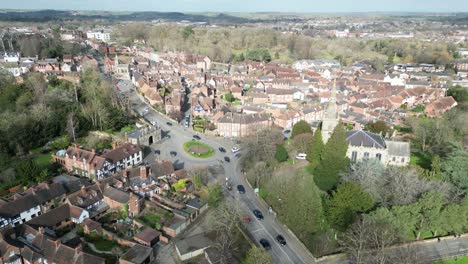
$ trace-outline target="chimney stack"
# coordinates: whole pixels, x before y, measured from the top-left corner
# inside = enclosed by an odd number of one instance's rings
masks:
[[[80,243],[75,249],[75,254],[79,254],[82,253],[82,249],[83,251],[82,247],[82,243]]]
[[[147,170],[146,166],[141,166],[140,169],[140,177],[143,179],[147,179]]]

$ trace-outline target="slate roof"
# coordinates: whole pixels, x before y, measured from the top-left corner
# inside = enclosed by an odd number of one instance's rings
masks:
[[[122,260],[130,261],[129,262],[137,264],[142,263],[152,254],[152,248],[138,244],[137,244],[131,248],[124,253],[125,254],[120,257]]]
[[[372,148],[385,149],[386,145],[384,139],[379,135],[368,131],[360,130],[353,130],[355,131],[350,131],[346,132],[346,140],[349,145],[355,146],[359,147],[360,146]]]
[[[104,196],[109,198],[114,201],[116,201],[122,204],[127,204],[129,201],[129,194],[127,193],[110,186],[106,186],[104,189],[103,194]]]
[[[123,144],[119,146],[114,149],[110,150],[103,155],[104,158],[112,161],[115,162],[121,161],[130,156],[136,153],[141,152],[141,148],[135,145],[128,143],[123,143]]]
[[[195,197],[187,202],[186,205],[193,208],[199,209],[206,205],[207,203],[207,202],[198,197]]]
[[[176,246],[180,254],[182,255],[204,248],[206,248],[214,244],[214,241],[212,240],[204,234],[200,234],[185,238],[176,242]]]
[[[71,218],[70,209],[70,205],[68,204],[64,204],[46,213],[34,218],[31,220],[27,222],[30,226],[35,227],[48,227],[52,229],[55,225],[60,223],[63,221],[68,220]]]
[[[145,227],[141,232],[136,235],[135,234],[135,238],[150,244],[157,239],[159,239],[159,238],[161,234],[160,232],[148,227]]]
[[[408,142],[387,141],[386,141],[386,143],[388,151],[388,155],[392,156],[409,157],[410,157],[410,146]]]
[[[26,191],[23,196],[20,196],[14,200],[9,201],[6,203],[0,206],[0,216],[9,217],[13,217],[19,214],[24,211],[28,210],[34,207],[42,204],[66,193],[65,189],[61,183],[54,183],[50,184],[42,184],[34,188],[32,188]]]

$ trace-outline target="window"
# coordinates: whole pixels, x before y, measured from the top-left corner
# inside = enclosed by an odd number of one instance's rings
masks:
[[[392,161],[395,162],[396,160],[395,156],[394,158],[393,156]]]
[[[353,151],[352,154],[351,160],[354,162],[357,160],[357,151]]]
[[[370,159],[369,158],[369,154],[370,153],[366,152],[365,151],[363,159],[366,160]]]
[[[402,158],[401,161],[403,164],[405,162],[405,158]]]
[[[376,156],[376,157],[380,162],[382,155],[379,153],[377,153]]]

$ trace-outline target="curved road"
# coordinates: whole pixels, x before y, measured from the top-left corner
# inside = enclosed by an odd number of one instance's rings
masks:
[[[272,248],[269,252],[274,263],[315,263],[315,260],[299,240],[287,232],[278,222],[273,215],[268,214],[268,208],[259,199],[252,189],[248,187],[242,174],[239,158],[235,157],[231,150],[235,143],[230,140],[200,135],[201,141],[210,145],[215,149],[215,156],[205,159],[200,159],[192,157],[184,152],[183,147],[183,143],[191,140],[196,133],[189,129],[183,127],[157,112],[150,107],[142,97],[138,95],[133,88],[129,95],[134,110],[139,113],[147,120],[152,122],[156,121],[163,130],[170,135],[170,139],[163,139],[161,145],[161,150],[160,159],[168,159],[174,161],[176,167],[190,168],[198,166],[208,166],[221,165],[224,169],[226,178],[227,176],[233,185],[233,189],[226,197],[234,202],[238,202],[241,208],[252,220],[246,229],[258,245],[260,239],[265,238],[270,242]],[[279,234],[283,235],[287,242],[287,246],[281,246],[277,243],[275,237]],[[254,216],[252,212],[255,209],[259,209],[264,214],[264,219],[259,221]],[[235,187],[240,183],[246,187],[246,194],[238,194]],[[171,151],[177,151],[177,156],[173,157],[169,156]],[[218,150],[221,146],[226,149],[226,153],[223,153]],[[225,156],[230,157],[230,162],[223,161]],[[153,160],[154,151],[148,158]],[[173,125],[167,125],[168,121]]]

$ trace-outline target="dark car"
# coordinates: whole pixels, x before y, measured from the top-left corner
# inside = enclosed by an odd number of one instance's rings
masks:
[[[286,243],[285,239],[282,235],[278,235],[277,234],[276,239],[280,245],[281,244],[282,246],[286,245]]]
[[[271,248],[271,246],[268,240],[264,239],[260,239],[260,243],[265,250],[270,250]]]
[[[239,194],[245,194],[245,189],[243,185],[237,185],[237,189]]]
[[[160,150],[155,150],[154,153],[158,155],[160,155],[161,151],[160,153]]]
[[[193,138],[197,140],[201,140],[201,137],[197,135],[194,135]]]
[[[262,213],[257,209],[253,210],[253,213],[258,220],[262,220],[264,218]]]
[[[237,153],[235,156],[235,157],[240,158],[241,157],[241,153]]]
[[[219,150],[220,152],[224,153],[227,151],[222,147],[220,147]]]
[[[288,134],[292,131],[289,130],[284,130],[284,134]]]
[[[171,150],[170,155],[173,157],[177,156],[177,152],[176,151],[172,151]]]
[[[167,122],[165,123],[169,126],[172,126],[172,123],[171,122]]]
[[[224,156],[224,160],[227,162],[230,162],[230,158],[226,156],[225,158]]]

